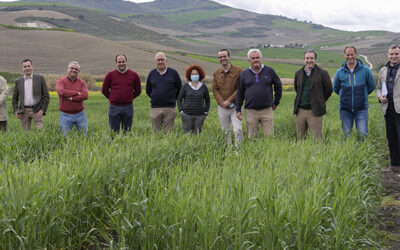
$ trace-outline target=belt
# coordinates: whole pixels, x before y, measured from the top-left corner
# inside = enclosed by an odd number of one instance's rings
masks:
[[[24,108],[34,108],[34,106],[24,106]]]

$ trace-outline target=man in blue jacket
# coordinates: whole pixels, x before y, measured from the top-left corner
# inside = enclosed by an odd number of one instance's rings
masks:
[[[349,45],[344,49],[344,56],[346,61],[337,71],[334,78],[333,89],[335,93],[339,95],[339,108],[340,118],[342,122],[342,127],[345,138],[351,133],[354,121],[362,140],[367,136],[368,128],[368,95],[376,88],[375,80],[370,69],[361,62],[360,60],[356,59],[357,55],[355,46]]]

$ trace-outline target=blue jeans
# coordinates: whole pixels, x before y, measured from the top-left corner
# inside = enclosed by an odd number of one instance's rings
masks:
[[[122,106],[110,105],[109,108],[109,124],[112,131],[118,133],[120,129],[121,124],[122,124],[122,128],[124,132],[125,133],[130,131],[132,126],[133,115],[134,113],[133,106],[131,103],[130,105]]]
[[[362,139],[367,136],[368,128],[368,109],[366,109],[358,111],[351,112],[346,110],[340,109],[340,118],[342,122],[342,127],[344,135],[346,138],[351,133],[353,126],[354,121],[356,126],[356,127]]]
[[[88,129],[88,124],[86,116],[84,110],[80,112],[75,114],[70,114],[60,111],[60,128],[64,135],[70,130],[72,129],[74,125],[75,125],[78,130],[83,130],[85,135],[87,133]]]

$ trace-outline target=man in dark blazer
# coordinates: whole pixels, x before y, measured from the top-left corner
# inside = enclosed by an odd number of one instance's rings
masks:
[[[294,80],[294,85],[296,93],[296,97],[294,103],[294,113],[296,116],[296,130],[298,139],[305,137],[307,130],[310,130],[311,134],[316,140],[320,140],[322,137],[322,120],[323,116],[326,112],[326,102],[333,92],[331,79],[328,72],[319,67],[316,63],[317,55],[315,51],[310,49],[304,52],[304,60],[305,66],[296,72]]]
[[[322,137],[322,117],[326,112],[326,108],[325,104],[332,93],[332,81],[327,71],[321,68],[316,64],[317,54],[315,51],[310,49],[304,52],[304,65],[300,70],[296,72],[294,79],[294,88],[296,92],[296,97],[294,101],[294,113],[296,116],[296,131],[298,139],[304,138],[308,130],[310,130],[311,134],[316,140],[320,140]]]
[[[40,75],[33,75],[33,70],[32,61],[29,59],[24,59],[22,62],[22,70],[25,76],[22,76],[15,81],[15,85],[13,93],[12,103],[13,107],[13,111],[17,118],[21,120],[22,128],[24,130],[30,130],[32,120],[33,120],[35,128],[39,129],[43,128],[43,115],[45,115],[49,102],[50,98],[48,88],[44,77]]]

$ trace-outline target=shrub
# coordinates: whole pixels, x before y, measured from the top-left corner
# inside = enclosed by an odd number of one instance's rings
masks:
[[[96,86],[96,80],[92,74],[83,72],[79,74],[79,78],[85,81],[87,85],[88,90],[91,90],[96,91],[100,89],[98,88],[100,87]],[[50,91],[56,91],[56,87],[57,81],[58,79],[65,76],[66,75],[56,74],[46,74],[45,77],[47,85]]]

